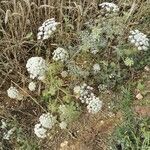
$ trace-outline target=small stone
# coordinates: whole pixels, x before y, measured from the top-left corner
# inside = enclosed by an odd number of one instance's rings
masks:
[[[143,97],[141,93],[140,93],[136,95],[136,98],[139,100],[143,99]]]

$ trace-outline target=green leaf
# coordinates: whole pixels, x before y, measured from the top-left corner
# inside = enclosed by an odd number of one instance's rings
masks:
[[[25,37],[25,39],[31,39],[33,34],[31,31],[30,33],[28,33]]]
[[[57,90],[55,86],[51,86],[49,89],[48,93],[52,96],[54,96],[55,95]]]
[[[143,84],[140,82],[138,82],[137,89],[142,90],[144,89],[144,84]]]

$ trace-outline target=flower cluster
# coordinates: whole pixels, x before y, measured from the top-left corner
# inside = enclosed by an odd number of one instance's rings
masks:
[[[56,122],[56,116],[55,118],[52,114],[51,116],[50,113],[46,113],[48,114],[42,114],[39,119],[40,122],[43,127],[50,129],[53,127]]]
[[[115,4],[113,3],[105,2],[98,5],[108,12],[112,12],[110,11],[114,12],[118,12],[119,11],[119,7]]]
[[[30,79],[31,78],[33,79],[37,77],[39,80],[43,80],[45,78],[45,74],[47,67],[46,61],[41,57],[30,57],[32,58],[28,59],[26,66],[27,69],[30,75]]]
[[[94,54],[94,55],[98,53],[99,49],[98,51],[98,47],[97,49],[99,42],[100,44],[98,36],[94,36],[96,35],[90,33],[87,31],[82,31],[80,37],[82,41],[83,44],[82,45],[80,48],[81,50],[85,50],[85,51],[89,50],[90,53]]]
[[[35,133],[37,137],[42,138],[46,138],[46,134],[47,130],[41,126],[40,122],[39,124],[36,124],[34,128],[34,133]]]
[[[16,87],[11,86],[7,91],[8,96],[12,99],[22,100],[23,99],[23,95],[18,91]]]
[[[31,91],[35,91],[36,87],[36,83],[34,82],[30,82],[28,86],[29,90]]]
[[[58,47],[53,53],[53,60],[58,61],[59,61],[59,60],[63,62],[67,60],[69,56],[67,51],[64,49],[60,47]]]
[[[130,34],[129,39],[131,43],[135,44],[135,45],[138,49],[139,50],[148,50],[149,44],[149,39],[146,37],[148,36],[138,30],[136,30],[132,31],[134,30],[130,31]]]
[[[79,94],[79,99],[80,99],[82,103],[86,103],[87,105],[88,112],[93,114],[99,112],[97,111],[101,110],[102,106],[102,101],[100,101],[98,97],[97,98],[93,92],[93,87],[89,86],[88,85],[84,83],[82,86],[78,86],[74,87],[74,92],[75,94]]]
[[[93,65],[93,68],[94,74],[97,74],[100,70],[101,69],[99,64],[97,63]]]
[[[89,113],[95,114],[99,112],[100,109],[101,111],[102,105],[102,101],[100,101],[98,97],[93,97],[93,98],[89,103],[87,107]]]
[[[48,39],[51,35],[56,29],[56,27],[59,23],[54,21],[56,20],[53,18],[52,18],[47,20],[42,24],[43,25],[39,27],[37,37],[38,40],[43,40]]]
[[[60,123],[59,122],[59,127],[62,129],[66,129],[67,127],[67,123],[63,121]]]
[[[56,122],[56,116],[55,118],[52,114],[51,116],[50,113],[46,113],[48,114],[43,114],[40,116],[39,121],[41,123],[36,124],[34,128],[34,131],[36,135],[40,138],[45,138],[46,137],[47,129],[51,129],[54,125]]]
[[[89,86],[86,86],[88,85],[84,83],[83,85],[79,87],[79,95],[80,95],[79,99],[80,99],[82,103],[86,103],[87,104],[93,99],[94,95],[93,91],[92,93],[93,87]]]
[[[126,66],[130,66],[130,67],[134,65],[134,62],[132,58],[127,57],[124,62]]]

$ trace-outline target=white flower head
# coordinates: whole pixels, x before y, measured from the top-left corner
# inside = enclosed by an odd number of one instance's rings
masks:
[[[51,129],[54,125],[56,122],[56,117],[55,117],[49,113],[45,114],[42,114],[39,119],[41,125],[46,128]]]
[[[113,3],[105,2],[100,4],[99,5],[99,6],[108,12],[118,12],[119,11],[119,7],[115,4]]]
[[[42,124],[36,124],[34,128],[34,133],[35,133],[37,137],[42,138],[46,138],[47,135],[46,134],[47,130],[40,125]]]
[[[146,35],[138,30],[132,30],[131,32],[130,30],[129,40],[131,43],[135,45],[138,49],[139,50],[148,50],[149,46],[149,40]]]
[[[102,105],[102,101],[100,101],[98,97],[97,98],[93,92],[93,87],[89,86],[85,83],[81,86],[79,86],[80,88],[79,87],[77,91],[80,95],[79,99],[80,99],[82,103],[86,103],[87,105],[88,112],[94,114],[101,110]]]
[[[124,62],[126,66],[130,66],[130,67],[134,65],[134,62],[132,58],[127,57]]]
[[[66,62],[69,57],[68,52],[64,49],[60,47],[58,47],[53,53],[53,60],[58,61],[59,61],[59,60],[63,62],[64,62],[65,60]]]
[[[23,95],[18,91],[16,87],[11,86],[7,91],[8,96],[12,99],[22,100],[23,99]]]
[[[56,29],[56,26],[60,23],[56,22],[55,23],[55,18],[52,18],[47,20],[42,24],[43,25],[39,27],[37,37],[38,40],[44,40],[49,38]]]
[[[80,95],[79,99],[80,99],[82,103],[84,103],[88,104],[93,98],[95,96],[93,92],[91,91],[93,91],[93,87],[89,86],[85,83],[80,87]]]
[[[94,114],[98,113],[101,109],[102,107],[102,101],[100,101],[98,97],[95,97],[95,98],[91,100],[87,106],[88,112]]]
[[[66,129],[67,125],[67,123],[63,121],[59,124],[59,125],[61,129]]]
[[[75,94],[79,94],[81,89],[81,87],[79,86],[75,86],[73,90]]]
[[[35,79],[33,78],[38,78],[40,80],[44,79],[42,78],[45,77],[45,73],[47,69],[47,65],[45,60],[41,57],[30,57],[32,58],[28,59],[26,66],[28,73],[29,71],[30,77],[30,78]]]
[[[34,82],[30,82],[28,86],[29,90],[31,91],[35,91],[36,87],[36,83]]]
[[[100,70],[101,69],[99,64],[97,63],[93,65],[93,70],[95,74],[99,72]]]

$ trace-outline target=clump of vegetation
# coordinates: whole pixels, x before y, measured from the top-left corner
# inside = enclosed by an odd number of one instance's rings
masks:
[[[124,122],[117,128],[116,129],[113,135],[112,142],[110,148],[111,149],[116,150],[123,149],[127,150],[132,149],[148,150],[150,147],[150,140],[149,135],[150,137],[150,131],[149,124],[150,122],[149,118],[137,118],[134,113],[131,107],[132,107],[132,98],[129,89],[124,89],[123,97],[122,102],[122,108],[121,106],[124,116]]]
[[[149,119],[143,119],[141,120],[136,120],[136,124],[134,123],[131,128],[131,123],[133,122],[128,122],[128,121],[125,123],[115,131],[114,140],[115,141],[113,146],[112,147],[113,150],[125,149],[126,150],[133,149],[148,150],[150,147],[149,138],[150,134],[149,125]]]

